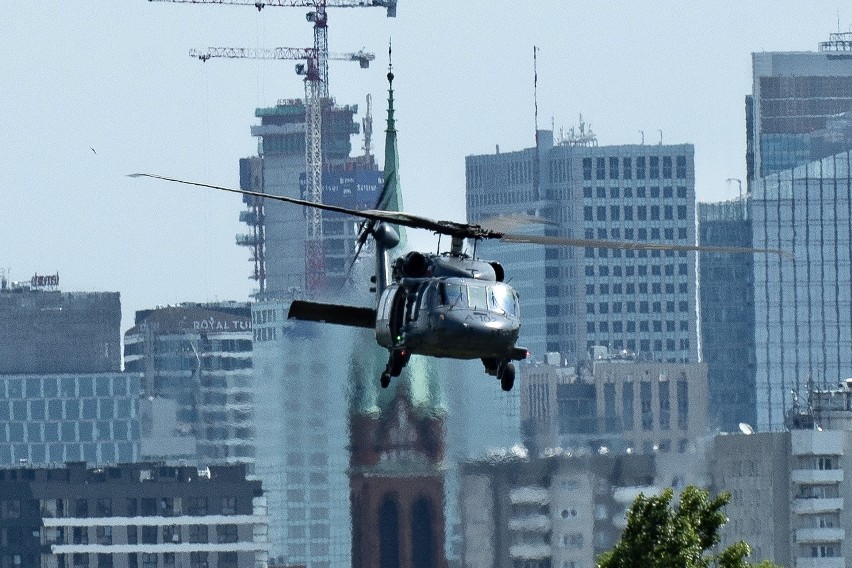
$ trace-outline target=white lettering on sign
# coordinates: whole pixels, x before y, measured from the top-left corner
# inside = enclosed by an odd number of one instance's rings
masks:
[[[227,320],[211,317],[207,319],[193,321],[193,329],[204,331],[247,331],[251,330],[251,324],[249,320]]]

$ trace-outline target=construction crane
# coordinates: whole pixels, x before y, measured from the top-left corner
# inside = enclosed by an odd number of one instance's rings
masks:
[[[328,21],[327,8],[357,8],[380,7],[386,9],[387,17],[396,17],[397,0],[270,0],[266,1],[256,0],[148,0],[150,1],[178,3],[252,6],[259,10],[268,7],[309,7],[314,9],[306,14],[306,20],[314,24],[314,48],[317,54],[317,67],[321,83],[321,97],[329,97],[328,67],[327,63],[329,59],[328,44]]]
[[[306,186],[309,199],[322,201],[322,154],[321,131],[322,98],[329,98],[328,79],[328,27],[327,8],[384,7],[387,11],[387,17],[396,17],[397,0],[233,0],[148,0],[178,3],[255,6],[259,11],[268,6],[279,7],[312,7],[313,11],[308,12],[306,19],[314,24],[314,49],[309,52],[301,49],[302,55],[296,59],[306,59],[306,65],[296,70],[305,76],[306,138]],[[315,291],[321,284],[324,273],[324,264],[321,239],[322,231],[320,211],[313,211],[308,214],[308,239],[306,265],[306,289]],[[205,54],[193,55],[205,61],[212,57],[231,57],[216,50],[209,51]],[[256,50],[266,59],[291,58],[276,56],[275,50],[268,54],[265,50]],[[370,59],[356,58],[363,67],[367,67]],[[218,48],[228,51],[232,48]],[[283,50],[279,55],[286,55]]]
[[[305,76],[305,97],[306,119],[305,127],[306,157],[306,200],[322,204],[322,178],[323,164],[321,147],[322,115],[322,105],[321,84],[317,58],[317,50],[313,48],[302,48],[282,47],[271,49],[236,48],[230,47],[211,47],[206,50],[191,49],[189,55],[204,62],[212,58],[253,59],[304,60],[306,64],[297,64],[296,69],[297,73]],[[305,285],[307,290],[314,291],[322,286],[325,272],[322,242],[322,211],[312,208],[307,211],[306,272]],[[358,62],[361,68],[368,68],[375,55],[362,50],[355,53],[335,53],[327,54],[327,59]]]

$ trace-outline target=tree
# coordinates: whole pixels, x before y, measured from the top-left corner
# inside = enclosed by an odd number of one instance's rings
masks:
[[[716,554],[707,552],[720,541],[720,529],[727,521],[723,508],[730,500],[730,493],[723,493],[710,500],[708,491],[689,485],[682,493],[677,508],[672,507],[673,491],[667,488],[662,495],[647,497],[640,494],[629,509],[627,526],[620,540],[612,550],[599,556],[598,568],[776,568],[772,563],[765,561],[755,565],[747,562],[746,558],[752,551],[745,541],[740,541]]]

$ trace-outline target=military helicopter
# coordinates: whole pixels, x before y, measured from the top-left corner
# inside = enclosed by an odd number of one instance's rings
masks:
[[[505,272],[500,262],[478,259],[464,252],[464,241],[497,240],[504,242],[559,246],[646,250],[666,250],[737,253],[783,253],[777,250],[583,239],[513,233],[484,225],[435,220],[403,212],[380,210],[357,210],[294,198],[177,179],[153,174],[131,174],[131,177],[147,177],[279,201],[358,217],[365,220],[358,239],[358,251],[369,236],[376,242],[376,274],[373,278],[377,296],[376,308],[293,300],[287,318],[374,329],[377,343],[389,351],[389,360],[380,377],[381,387],[388,387],[391,378],[399,375],[413,353],[434,357],[482,361],[486,373],[499,379],[503,391],[511,391],[515,380],[514,362],[528,358],[528,350],[517,345],[521,321],[518,293],[505,281]],[[410,252],[388,263],[387,252],[401,241],[392,224],[427,231],[451,237],[450,251],[439,253]],[[503,225],[516,226],[520,224],[545,222],[535,217],[517,216],[500,219]]]

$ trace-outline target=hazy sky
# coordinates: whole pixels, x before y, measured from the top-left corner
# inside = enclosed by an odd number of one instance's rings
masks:
[[[71,2],[24,2],[0,0],[0,253],[0,267],[14,280],[27,280],[33,275],[59,272],[63,291],[120,291],[123,305],[123,330],[131,326],[133,311],[167,303],[247,298],[253,287],[247,249],[234,245],[234,235],[247,230],[237,219],[242,206],[239,197],[123,177],[127,172],[144,171],[237,186],[239,158],[255,154],[257,141],[249,133],[257,107],[304,95],[292,61],[216,60],[202,63],[187,56],[189,48],[312,46],[312,29],[302,8],[191,5],[139,0]],[[388,19],[383,9],[330,9],[329,45],[332,52],[373,51],[378,57],[368,71],[348,62],[331,62],[330,89],[339,104],[358,104],[362,118],[367,93],[373,94],[375,154],[383,153],[388,39],[392,38],[402,182],[407,211],[453,220],[464,220],[464,156],[521,149],[534,144],[533,45],[538,45],[539,128],[573,126],[581,113],[603,144],[640,143],[640,129],[648,142],[677,143],[695,144],[697,194],[702,201],[735,197],[738,188],[724,180],[745,177],[744,96],[751,91],[751,52],[813,50],[834,31],[851,29],[852,9],[847,1],[788,1],[640,2],[399,0],[398,18]],[[412,240],[423,245],[434,241],[425,236]]]

